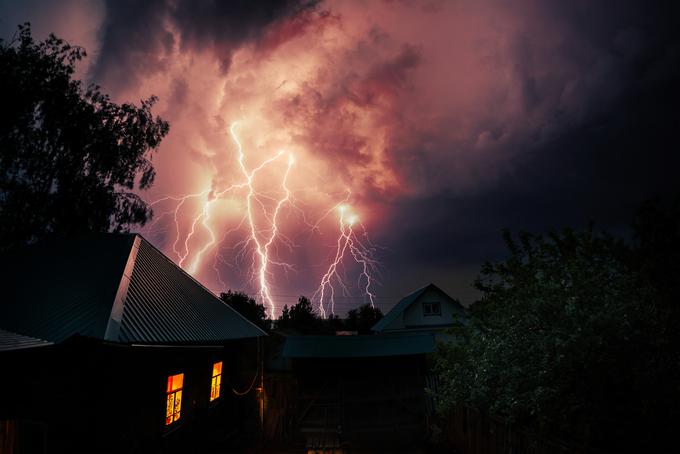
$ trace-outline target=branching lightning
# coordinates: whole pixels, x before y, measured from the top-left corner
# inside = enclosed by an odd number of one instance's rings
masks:
[[[358,281],[358,285],[362,290],[372,306],[375,307],[375,295],[371,290],[371,286],[374,280],[371,276],[377,272],[378,263],[373,256],[373,248],[361,241],[354,230],[355,225],[360,225],[364,235],[367,239],[367,233],[363,225],[358,222],[358,217],[346,203],[349,196],[349,191],[348,196],[334,208],[339,212],[339,234],[336,244],[335,255],[326,272],[322,277],[319,286],[311,298],[318,301],[319,313],[325,318],[328,314],[327,309],[331,314],[335,314],[336,284],[344,295],[350,294],[344,279],[339,270],[348,251],[356,263],[360,264],[362,268]]]
[[[295,164],[294,156],[282,149],[250,170],[246,164],[246,153],[238,135],[239,122],[233,122],[228,130],[236,149],[236,167],[239,181],[227,187],[216,188],[214,183],[201,191],[181,196],[167,196],[151,202],[151,207],[165,202],[174,204],[174,208],[161,216],[169,215],[174,225],[174,235],[172,251],[179,265],[192,275],[202,269],[206,256],[214,252],[212,267],[222,288],[226,288],[226,284],[220,272],[220,264],[232,265],[221,255],[220,248],[230,234],[237,232],[245,232],[245,237],[231,246],[236,262],[251,256],[250,280],[258,288],[257,297],[266,308],[270,317],[274,318],[280,309],[275,302],[275,294],[272,290],[276,268],[287,273],[294,269],[293,265],[279,259],[277,251],[281,245],[292,251],[294,244],[281,230],[281,214],[287,208],[291,208],[301,215],[304,223],[315,233],[320,233],[320,224],[333,213],[339,213],[339,230],[333,259],[311,299],[318,302],[319,313],[324,317],[335,312],[335,300],[339,291],[347,297],[350,293],[344,278],[344,261],[348,258],[360,267],[358,287],[373,306],[376,299],[372,289],[378,265],[365,228],[348,204],[351,192],[347,191],[346,197],[331,208],[314,224],[307,223],[303,210],[295,205],[292,192],[288,185],[291,171]],[[245,213],[234,227],[222,230],[222,236],[217,234],[216,218],[219,211],[219,200],[240,200],[245,206]],[[255,183],[261,170],[283,162],[280,180],[275,182],[277,191],[264,193],[256,189]],[[196,213],[183,223],[187,210]],[[190,226],[183,237],[181,224]]]

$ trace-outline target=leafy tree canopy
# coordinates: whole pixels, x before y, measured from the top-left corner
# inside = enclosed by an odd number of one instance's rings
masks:
[[[306,296],[300,296],[297,303],[288,308],[287,304],[282,310],[282,314],[277,323],[277,328],[290,328],[305,334],[320,334],[320,329],[324,323],[321,317],[314,312],[311,301]]]
[[[269,324],[266,315],[266,310],[263,304],[257,303],[255,299],[242,292],[235,292],[229,290],[225,293],[220,293],[220,299],[226,303],[242,315],[265,331],[269,331]]]
[[[515,238],[504,232],[510,256],[504,261],[485,264],[476,283],[483,296],[471,309],[471,321],[456,329],[458,343],[441,346],[437,367],[443,382],[438,401],[443,412],[458,404],[470,405],[508,419],[528,424],[553,434],[595,445],[624,450],[661,444],[671,434],[664,428],[675,427],[679,420],[680,396],[680,345],[678,333],[678,263],[680,259],[680,210],[676,202],[670,211],[650,203],[635,217],[635,241],[631,244],[592,229],[580,232],[567,229],[538,236],[524,233]]]
[[[370,328],[383,316],[380,309],[374,308],[369,304],[365,304],[355,309],[349,311],[346,318],[342,319],[337,315],[330,315],[325,319],[320,317],[313,309],[312,304],[307,297],[301,296],[296,304],[290,307],[284,306],[281,317],[277,321],[277,328],[291,328],[303,334],[326,335],[333,335],[338,331],[348,330],[351,331],[357,331],[361,334],[372,334]]]
[[[381,310],[372,306],[373,305],[367,303],[355,309],[348,311],[347,318],[345,321],[345,328],[352,331],[358,331],[359,334],[371,334],[371,329],[373,325],[383,317]]]
[[[155,174],[150,157],[169,130],[168,123],[152,115],[151,108],[156,100],[153,96],[141,102],[139,107],[132,104],[116,104],[94,84],[84,88],[81,82],[73,79],[76,63],[86,55],[82,48],[72,46],[53,35],[42,42],[34,43],[29,23],[19,27],[18,36],[10,42],[0,41],[0,77],[3,93],[0,107],[0,248],[6,248],[33,241],[50,234],[71,234],[86,231],[128,231],[132,226],[145,223],[152,215],[150,207],[133,191],[147,189],[153,184]]]

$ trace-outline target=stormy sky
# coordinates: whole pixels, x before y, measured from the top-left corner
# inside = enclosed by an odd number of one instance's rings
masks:
[[[169,121],[172,130],[153,159],[157,172],[156,185],[142,196],[154,205],[155,219],[139,231],[214,292],[229,288],[261,294],[260,257],[251,232],[264,244],[273,232],[271,223],[279,200],[275,236],[269,249],[265,281],[277,310],[302,295],[316,295],[350,227],[356,246],[378,262],[369,271],[376,304],[386,310],[404,294],[432,281],[467,304],[477,297],[470,284],[484,261],[504,257],[500,229],[542,231],[549,227],[586,227],[591,220],[600,228],[623,234],[636,206],[647,198],[677,193],[680,163],[675,136],[680,129],[680,43],[677,2],[556,0],[344,1],[190,1],[186,0],[110,1],[67,0],[63,1],[0,1],[0,35],[10,39],[18,24],[29,20],[38,39],[50,32],[86,48],[89,57],[79,66],[78,77],[98,84],[118,102],[160,97],[154,111]],[[346,250],[329,284],[335,289],[335,313],[367,301],[363,263]],[[258,195],[250,209],[243,177],[269,159],[274,159],[249,181]],[[229,127],[236,121],[244,155],[241,162]]]

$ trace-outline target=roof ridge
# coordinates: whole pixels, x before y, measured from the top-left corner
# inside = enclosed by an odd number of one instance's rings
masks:
[[[254,323],[245,317],[228,304],[221,299],[212,291],[195,278],[167,256],[139,233],[135,233],[136,236],[147,245],[149,246],[161,257],[187,277],[205,291],[217,301],[240,317],[246,322],[262,333],[264,336],[267,333]]]
[[[141,236],[135,234],[128,256],[125,266],[122,273],[118,287],[115,294],[106,328],[103,336],[105,340],[112,341],[118,341],[128,291],[140,246]]]
[[[383,331],[390,324],[413,303],[419,297],[427,290],[432,289],[440,292],[447,297],[454,301],[456,300],[453,298],[432,282],[408,294],[398,301],[388,313],[374,324],[371,328],[372,331],[379,332]]]

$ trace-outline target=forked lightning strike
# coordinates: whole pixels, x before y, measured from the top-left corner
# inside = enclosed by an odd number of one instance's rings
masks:
[[[325,318],[328,314],[327,310],[334,315],[335,311],[336,285],[345,297],[351,295],[338,269],[343,263],[348,251],[356,263],[362,266],[362,270],[358,279],[358,287],[363,289],[364,294],[368,299],[372,307],[375,307],[375,296],[370,289],[373,282],[372,276],[377,270],[378,263],[373,257],[372,247],[368,246],[358,238],[354,229],[354,225],[360,225],[363,231],[363,235],[368,237],[363,224],[358,222],[358,216],[352,212],[349,206],[345,203],[349,197],[349,193],[343,202],[336,206],[339,216],[339,235],[337,239],[334,259],[321,279],[319,286],[313,295],[311,300],[318,300],[319,313]]]
[[[205,256],[215,249],[212,267],[222,288],[227,288],[219,270],[218,261],[227,264],[220,254],[219,247],[230,233],[247,230],[247,237],[233,245],[237,259],[252,254],[251,281],[257,284],[259,301],[267,308],[269,318],[274,318],[278,309],[272,292],[273,268],[281,268],[286,272],[293,269],[293,265],[273,258],[277,242],[292,250],[294,246],[290,240],[282,234],[279,223],[281,212],[287,205],[301,213],[304,220],[304,212],[293,204],[292,194],[288,184],[290,172],[296,162],[293,155],[282,150],[262,162],[256,168],[248,169],[245,163],[246,155],[237,133],[238,121],[230,125],[229,133],[236,146],[237,165],[242,181],[217,191],[212,185],[199,192],[182,196],[167,196],[151,202],[151,206],[164,202],[176,202],[174,209],[164,214],[172,214],[174,226],[174,238],[172,250],[177,259],[177,263],[192,275],[201,269]],[[371,287],[378,267],[365,229],[347,203],[351,194],[348,190],[346,197],[331,208],[313,225],[303,221],[314,232],[320,233],[320,223],[336,210],[339,214],[339,234],[335,247],[335,256],[311,299],[318,302],[318,311],[324,317],[335,312],[336,291],[342,292],[343,296],[349,296],[350,292],[341,275],[344,260],[349,257],[362,268],[358,279],[358,286],[373,306],[376,299]],[[235,196],[242,189],[246,210],[238,225],[224,231],[219,241],[213,223],[217,201]],[[255,179],[260,171],[280,160],[286,154],[287,163],[279,184],[280,195],[276,197],[255,191]],[[191,199],[199,202],[200,210],[190,221],[190,226],[183,240],[180,225],[184,207]],[[195,250],[196,234],[201,229],[208,235]],[[361,227],[365,242],[360,239],[354,229],[357,224]]]

